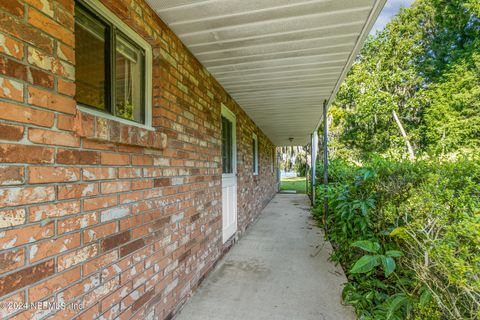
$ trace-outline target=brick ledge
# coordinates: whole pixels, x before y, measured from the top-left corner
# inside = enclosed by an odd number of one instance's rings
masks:
[[[79,136],[91,140],[100,141],[137,146],[154,149],[165,149],[167,144],[167,137],[165,133],[149,130],[126,124],[109,119],[83,112],[77,109],[77,110],[74,122],[74,132]]]

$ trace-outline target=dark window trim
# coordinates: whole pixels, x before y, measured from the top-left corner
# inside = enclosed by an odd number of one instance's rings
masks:
[[[128,36],[116,28],[115,24],[105,18],[100,14],[84,0],[76,0],[75,3],[77,9],[77,5],[89,15],[106,25],[105,36],[105,73],[106,77],[105,86],[105,110],[100,109],[90,105],[78,102],[79,105],[128,121],[144,125],[146,124],[146,106],[145,91],[146,75],[145,50]],[[117,34],[124,38],[127,42],[139,50],[142,53],[141,62],[142,75],[141,80],[141,118],[139,121],[118,116],[116,112],[115,100],[116,102],[115,82],[116,76],[115,72],[116,52],[116,38]]]

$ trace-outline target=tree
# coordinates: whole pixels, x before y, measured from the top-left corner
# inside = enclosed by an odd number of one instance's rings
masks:
[[[331,131],[337,141],[333,143],[337,154],[346,154],[340,150],[357,150],[361,158],[373,152],[396,158],[415,158],[415,154],[427,151],[435,153],[451,152],[472,144],[476,145],[480,124],[478,117],[479,64],[478,55],[480,51],[480,5],[478,0],[417,0],[410,8],[401,10],[400,14],[387,25],[385,29],[368,39],[339,91],[330,112],[333,118]]]

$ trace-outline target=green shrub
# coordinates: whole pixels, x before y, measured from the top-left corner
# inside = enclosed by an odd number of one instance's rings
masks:
[[[361,319],[477,319],[480,315],[480,164],[478,157],[473,159],[458,159],[454,162],[393,162],[380,158],[374,158],[358,166],[335,160],[330,165],[329,174],[332,179],[327,192],[329,204],[327,237],[333,243],[335,250],[331,257],[333,261],[341,263],[347,271],[349,282],[344,288],[343,297],[346,302],[354,305]],[[322,215],[323,206],[319,204],[313,211],[318,218]],[[325,189],[320,185],[317,199],[323,199]],[[319,177],[323,174],[319,166]]]

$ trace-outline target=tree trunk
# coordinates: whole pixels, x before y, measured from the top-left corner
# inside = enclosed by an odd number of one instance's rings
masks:
[[[413,148],[409,140],[401,122],[396,113],[395,110],[392,110],[392,114],[395,121],[405,141],[408,151],[410,160],[415,160],[415,156]]]

